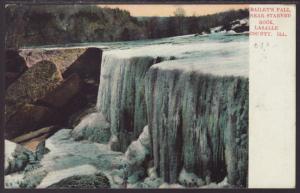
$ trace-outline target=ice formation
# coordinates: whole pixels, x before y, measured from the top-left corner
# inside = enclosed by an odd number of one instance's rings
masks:
[[[238,34],[231,35],[221,34],[197,36],[192,35],[168,38],[151,41],[140,41],[115,44],[103,52],[97,104],[97,112],[86,116],[73,131],[67,129],[61,130],[46,141],[46,147],[51,151],[44,156],[40,162],[42,170],[41,184],[37,183],[37,187],[44,187],[51,183],[56,176],[62,176],[62,172],[84,167],[93,168],[100,171],[108,177],[112,188],[124,187],[126,179],[128,188],[157,188],[206,187],[224,187],[230,185],[241,187],[247,186],[248,158],[248,35]],[[5,179],[11,179],[13,174]]]

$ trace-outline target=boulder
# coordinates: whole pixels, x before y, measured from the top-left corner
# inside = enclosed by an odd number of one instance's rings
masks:
[[[5,52],[5,88],[6,88],[13,82],[23,73],[28,69],[28,68],[24,59],[20,56],[18,50],[8,49]]]
[[[64,78],[69,76],[73,73],[77,73],[82,79],[84,79],[88,84],[91,79],[95,81],[99,84],[100,73],[100,69],[102,56],[102,50],[98,48],[87,48],[85,52],[81,55],[80,55],[76,61],[69,66],[63,74]]]
[[[96,104],[98,90],[100,73],[100,69],[102,57],[102,50],[98,48],[56,48],[54,49],[25,49],[21,50],[20,54],[25,60],[29,68],[33,67],[38,62],[44,60],[48,60],[56,64],[64,79],[68,78],[74,74],[77,74],[83,82],[81,90],[84,94],[84,99],[89,103]],[[78,99],[81,101],[83,99]]]
[[[47,107],[43,106],[39,106],[30,104],[26,104],[19,108],[17,112],[10,117],[6,122],[5,132],[5,136],[7,139],[11,139],[24,134],[46,126],[53,125],[51,124],[55,122],[55,112],[51,109]]]
[[[20,56],[23,57],[26,62],[27,66],[30,68],[34,66],[37,63],[41,61],[46,60],[50,61],[56,64],[61,72],[62,73],[74,62],[78,59],[79,56],[83,54],[86,50],[86,48],[66,48],[60,49],[62,48],[56,49],[43,49],[37,48],[39,49],[22,49],[20,52]]]
[[[90,79],[99,80],[101,60],[102,56],[102,50],[98,48],[62,48],[64,49],[58,48],[60,49],[24,49],[19,53],[25,60],[29,69],[33,66],[38,62],[45,60],[49,60],[57,65],[64,78],[69,76],[74,73],[76,73],[83,79]]]
[[[39,138],[46,135],[48,136],[55,133],[59,128],[58,126],[50,126],[48,127],[42,128],[35,131],[30,132],[12,139],[13,142],[17,143],[26,144],[26,142],[27,142],[34,139]]]
[[[12,84],[8,88],[6,92],[5,99],[6,107],[5,111],[6,119],[7,120],[15,113],[25,104],[32,103],[46,96],[50,92],[54,90],[60,83],[63,79],[61,74],[55,64],[49,61],[41,61],[33,67],[29,69],[23,74]]]
[[[24,72],[28,68],[24,59],[24,58],[19,55],[19,51],[17,50],[12,49],[9,49],[5,50],[5,58],[6,72],[11,72],[20,73]]]
[[[46,96],[38,101],[38,103],[45,104],[46,106],[50,106],[55,108],[59,108],[64,106],[65,105],[75,96],[80,92],[81,86],[82,86],[80,77],[76,74],[73,74],[65,80],[57,87],[52,91],[46,94]]]
[[[106,176],[101,173],[96,173],[98,174],[88,175],[77,175],[73,176],[63,179],[60,181],[47,187],[47,188],[52,189],[64,189],[68,188],[77,189],[87,189],[106,188],[110,188],[110,184],[109,180]]]
[[[14,142],[19,143],[27,149],[34,153],[36,157],[37,160],[40,160],[43,156],[44,154],[48,152],[48,150],[45,146],[45,143],[46,139],[56,132],[56,131],[61,128],[57,126],[51,126],[47,127],[34,131],[28,133],[13,139],[11,140]]]
[[[19,77],[19,73],[11,72],[5,72],[5,89],[7,89],[9,85],[10,85]]]

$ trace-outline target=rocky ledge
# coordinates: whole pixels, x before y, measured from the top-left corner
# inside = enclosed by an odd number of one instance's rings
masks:
[[[45,127],[53,125],[60,125],[65,126],[69,123],[70,116],[77,112],[95,105],[96,101],[99,82],[102,50],[97,48],[67,48],[65,49],[26,49],[17,51],[7,50],[6,54],[7,58],[7,74],[14,73],[16,78],[6,82],[7,87],[5,98],[6,106],[5,111],[6,123],[5,138],[12,139],[26,133]]]

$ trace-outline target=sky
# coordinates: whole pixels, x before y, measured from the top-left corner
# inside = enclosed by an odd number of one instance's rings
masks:
[[[212,14],[229,10],[234,9],[241,9],[248,8],[248,4],[228,4],[224,5],[218,4],[203,5],[203,4],[181,5],[174,5],[170,4],[166,5],[159,4],[159,5],[150,4],[120,5],[112,4],[108,4],[110,5],[99,5],[97,6],[104,7],[117,8],[124,9],[128,11],[129,11],[132,16],[140,17],[145,16],[161,16],[161,17],[174,15],[174,11],[179,7],[181,7],[185,10],[186,16],[190,16],[194,15],[198,16]]]

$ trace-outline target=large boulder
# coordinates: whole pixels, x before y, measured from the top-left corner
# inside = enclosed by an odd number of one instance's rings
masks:
[[[19,51],[12,49],[7,49],[5,52],[5,62],[6,72],[11,72],[20,73],[24,72],[28,68],[25,61],[23,57],[19,55]]]
[[[101,173],[96,173],[98,174],[88,175],[77,175],[73,176],[63,179],[60,181],[47,187],[47,188],[52,189],[65,189],[69,188],[76,189],[87,189],[106,188],[110,188],[110,184],[109,180],[106,176]]]
[[[65,80],[57,87],[52,91],[48,93],[45,97],[39,100],[38,103],[44,104],[47,106],[49,106],[57,108],[63,107],[65,105],[75,96],[79,93],[82,86],[80,77],[76,74],[73,74]]]
[[[102,56],[102,50],[98,48],[87,48],[85,52],[78,57],[77,60],[72,63],[66,70],[63,74],[64,77],[67,77],[74,73],[77,73],[82,79],[87,80],[93,79],[97,82],[99,81],[100,73],[100,68]]]
[[[27,66],[30,68],[34,66],[37,63],[44,60],[48,60],[58,65],[60,71],[63,73],[72,63],[76,61],[78,57],[86,51],[86,48],[79,48],[49,49],[42,49],[38,48],[40,49],[22,49],[20,52],[20,56],[23,57],[26,62]]]
[[[25,72],[28,68],[25,61],[23,57],[20,56],[18,50],[8,49],[5,51],[5,88],[6,88],[18,78],[21,74]]]
[[[83,91],[86,99],[90,103],[95,103],[97,99],[97,94],[98,90],[100,73],[100,69],[102,57],[102,50],[98,48],[56,48],[52,49],[22,49],[20,52],[20,56],[23,57],[26,62],[28,67],[31,68],[41,61],[46,60],[50,61],[56,64],[64,79],[66,79],[73,74],[77,74],[83,81],[82,93]]]
[[[47,127],[30,132],[12,139],[13,142],[21,144],[23,146],[27,149],[33,152],[38,160],[40,160],[43,156],[44,154],[48,152],[48,150],[45,146],[45,142],[47,138],[54,134],[54,133],[60,129],[60,127],[58,126],[50,126],[48,127]]]
[[[11,139],[24,134],[43,127],[51,125],[56,122],[55,113],[56,115],[55,111],[47,107],[43,106],[39,106],[31,104],[26,104],[19,108],[18,107],[18,111],[9,118],[6,122],[5,132],[5,136],[7,139]]]
[[[58,86],[63,79],[61,74],[55,64],[49,61],[41,61],[21,75],[19,79],[9,86],[6,92],[5,99],[6,105],[5,114],[7,120],[15,113],[24,105],[28,103],[32,103],[44,97]]]
[[[57,65],[64,78],[69,76],[74,73],[76,73],[83,79],[89,79],[91,78],[95,80],[99,80],[101,60],[102,56],[102,50],[98,48],[66,48],[60,49],[25,49],[21,50],[20,54],[25,60],[29,69],[33,66],[38,62],[45,60],[49,60]]]

